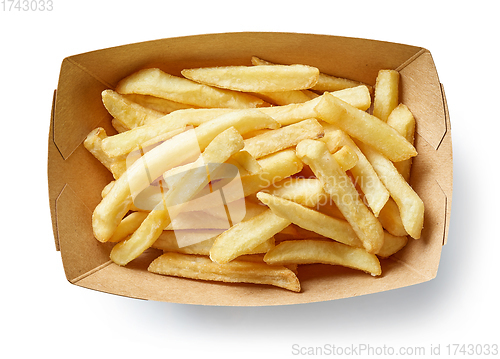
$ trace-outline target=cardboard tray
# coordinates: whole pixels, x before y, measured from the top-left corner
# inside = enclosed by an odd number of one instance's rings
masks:
[[[55,92],[49,133],[48,176],[50,206],[56,249],[60,251],[66,276],[70,283],[87,288],[128,297],[160,301],[209,305],[254,306],[292,304],[324,301],[384,291],[429,281],[436,276],[442,248],[447,239],[452,193],[452,155],[450,122],[444,93],[430,51],[419,47],[355,38],[293,33],[242,33],[212,34],[165,39],[122,46],[71,56],[62,61],[58,86]],[[91,222],[92,209],[99,203],[101,190],[113,177],[82,145],[86,136],[94,127],[103,126],[109,134],[115,133],[110,124],[110,117],[101,102],[101,91],[115,87],[120,79],[139,69],[154,66],[177,76],[182,68],[223,65],[250,65],[250,56],[257,56],[273,62],[286,64],[299,63],[315,66],[323,72],[364,82],[373,85],[379,69],[396,69],[401,73],[400,100],[410,108],[417,122],[415,145],[419,153],[412,167],[411,185],[422,198],[426,206],[424,228],[420,240],[411,239],[406,247],[391,258],[381,261],[383,275],[376,278],[361,272],[337,266],[309,265],[300,267],[301,294],[269,286],[207,282],[156,275],[146,272],[147,265],[161,253],[151,249],[125,267],[119,267],[110,261],[109,254],[113,244],[100,244],[93,236]]]

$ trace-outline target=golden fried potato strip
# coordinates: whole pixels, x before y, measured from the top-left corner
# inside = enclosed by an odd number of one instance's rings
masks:
[[[401,161],[417,155],[417,152],[411,143],[410,143],[394,129],[386,123],[376,117],[354,107],[328,93],[326,93],[320,97],[320,101],[315,108],[318,117],[322,120],[337,126],[354,138],[372,146],[390,159],[395,162]]]
[[[362,201],[353,183],[330,153],[325,143],[315,140],[304,140],[297,145],[296,149],[297,155],[306,164],[310,167],[316,176],[321,182],[326,193],[330,196],[354,231],[362,242],[366,250],[371,253],[375,253],[380,249],[383,244],[383,229],[380,223],[374,215]]]
[[[244,260],[235,260],[229,263],[224,264],[220,264],[213,262],[207,257],[175,253],[165,253],[153,261],[148,268],[149,272],[165,275],[195,279],[213,281],[236,283],[243,283],[266,284],[276,286],[296,292],[300,292],[300,283],[294,272],[284,266],[272,265]]]
[[[376,255],[368,253],[365,249],[352,247],[338,242],[312,239],[303,239],[299,240],[285,241],[279,244],[268,252],[264,257],[265,262],[272,265],[299,264],[310,264],[317,263],[333,265],[339,265],[350,268],[364,271],[376,276],[381,274],[381,268],[380,263]]]

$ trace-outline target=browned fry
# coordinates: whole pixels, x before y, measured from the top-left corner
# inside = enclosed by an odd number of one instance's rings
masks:
[[[213,262],[207,257],[175,253],[166,253],[153,261],[148,268],[148,271],[159,274],[202,280],[238,283],[239,282],[259,284],[266,284],[276,286],[296,292],[300,292],[300,284],[298,279],[293,271],[283,266],[273,266],[263,263],[241,260],[236,260],[226,264],[220,264]]]

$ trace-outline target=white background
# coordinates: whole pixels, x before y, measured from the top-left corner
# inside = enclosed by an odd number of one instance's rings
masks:
[[[498,329],[499,314],[498,275],[499,239],[498,180],[499,86],[498,37],[500,30],[495,1],[454,2],[424,1],[413,2],[393,1],[331,1],[279,2],[255,0],[243,3],[234,1],[176,2],[149,1],[71,1],[53,0],[53,12],[0,11],[0,120],[3,154],[1,165],[2,196],[1,237],[1,325],[4,330],[0,349],[11,357],[102,357],[106,356],[174,358],[229,357],[293,358],[295,344],[299,347],[368,345],[402,347],[423,346],[429,356],[431,346],[441,348],[441,355],[445,357],[447,344],[500,344]],[[46,168],[48,128],[53,91],[56,87],[61,62],[64,57],[88,51],[135,42],[175,36],[230,31],[287,31],[369,38],[425,47],[431,51],[446,92],[452,124],[454,159],[454,190],[449,242],[443,249],[439,272],[435,280],[415,286],[372,295],[315,304],[260,308],[208,307],[141,301],[104,294],[71,285],[65,278],[59,252],[55,251],[49,211]]]

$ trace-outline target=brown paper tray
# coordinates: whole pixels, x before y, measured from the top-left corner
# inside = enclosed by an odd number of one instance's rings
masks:
[[[66,276],[72,284],[104,292],[136,298],[181,303],[250,306],[291,304],[324,301],[384,291],[432,280],[437,274],[442,246],[447,241],[452,195],[452,161],[451,130],[444,92],[430,52],[423,48],[400,44],[353,38],[295,33],[251,33],[243,32],[201,35],[166,39],[127,45],[71,56],[63,60],[57,89],[54,94],[49,136],[48,174],[50,206],[56,249],[60,251]],[[383,275],[376,278],[361,272],[336,266],[310,265],[300,267],[301,294],[267,286],[213,283],[156,275],[146,272],[147,266],[159,252],[151,249],[126,267],[119,267],[109,260],[110,244],[103,244],[94,239],[91,226],[92,211],[99,202],[101,190],[113,177],[82,145],[86,135],[98,125],[113,133],[109,115],[101,103],[101,91],[115,87],[120,79],[141,68],[156,66],[174,75],[180,75],[181,68],[222,65],[250,65],[250,56],[257,56],[273,62],[286,64],[301,63],[316,66],[323,72],[364,82],[373,85],[379,69],[397,69],[401,75],[401,101],[409,107],[417,122],[415,145],[419,153],[413,163],[411,183],[426,205],[424,228],[420,240],[411,240],[404,249],[382,263]]]

